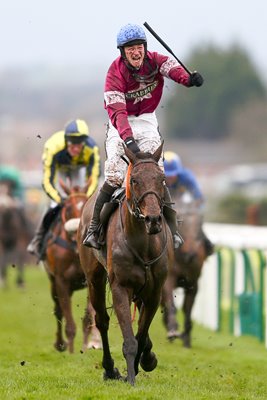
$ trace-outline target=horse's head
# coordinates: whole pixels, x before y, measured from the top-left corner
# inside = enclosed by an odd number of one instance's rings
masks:
[[[162,228],[162,215],[164,195],[165,176],[158,164],[162,151],[163,142],[153,154],[147,153],[142,153],[134,154],[127,148],[125,148],[125,153],[130,161],[126,191],[128,204],[129,204],[133,214],[136,218],[143,219],[145,223],[147,234],[155,234],[160,232]]]
[[[67,195],[63,205],[61,215],[62,221],[64,225],[64,228],[69,235],[72,236],[76,233],[78,228],[83,207],[86,202],[88,198],[87,194],[86,194],[91,181],[90,179],[84,187],[76,186],[71,187],[62,181],[60,181],[60,185]]]

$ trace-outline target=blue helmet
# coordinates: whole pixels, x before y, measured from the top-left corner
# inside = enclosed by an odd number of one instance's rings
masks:
[[[181,173],[183,168],[180,158],[177,154],[171,151],[168,151],[164,153],[164,169],[165,175],[166,177],[175,176]]]
[[[146,36],[144,31],[142,27],[138,25],[129,23],[121,28],[117,36],[117,48],[124,47],[125,45],[132,44],[142,44],[140,43],[146,44],[147,42]]]

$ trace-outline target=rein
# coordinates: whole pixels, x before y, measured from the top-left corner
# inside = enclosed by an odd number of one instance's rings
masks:
[[[161,213],[162,215],[163,206],[164,202],[162,198],[158,195],[158,193],[152,190],[146,191],[138,198],[137,198],[133,189],[133,183],[131,177],[132,176],[128,176],[129,181],[127,185],[127,188],[129,184],[130,185],[134,210],[131,208],[129,200],[129,193],[127,189],[126,187],[126,189],[128,193],[127,198],[127,206],[130,213],[132,215],[139,219],[144,219],[145,217],[141,212],[141,211],[139,206],[141,202],[147,195],[152,194],[157,198],[161,209]],[[139,161],[134,164],[131,164],[131,166],[130,173],[131,171],[131,174],[135,167],[141,164],[147,163],[151,163],[157,165],[159,164],[154,160],[149,159],[149,160],[145,159]]]
[[[77,241],[74,241],[69,238],[68,237],[68,241],[60,236],[54,235],[52,243],[56,244],[59,246],[64,248],[75,252],[77,247]],[[76,193],[72,193],[68,196],[67,200],[70,200],[70,204],[71,206],[75,206],[75,198],[79,197],[83,198],[87,198],[88,197],[85,193],[81,192],[74,192]],[[60,217],[63,229],[65,230],[64,226],[67,221],[66,216],[66,210],[67,206],[66,204],[62,207]],[[75,217],[79,217],[77,212],[75,212]]]
[[[143,259],[129,243],[128,243],[126,238],[125,235],[122,217],[122,203],[121,201],[119,205],[120,215],[120,224],[124,237],[123,235],[124,242],[127,247],[132,253],[141,263],[143,266],[144,264],[145,269],[147,269],[161,258],[165,252],[167,247],[167,240],[166,227],[165,225],[164,233],[164,237],[165,241],[164,246],[161,253],[156,257],[148,261],[143,260]]]
[[[126,238],[123,224],[122,213],[122,202],[120,202],[119,205],[121,231],[122,229],[124,242],[126,246],[145,268],[146,272],[152,264],[153,265],[156,262],[162,257],[166,250],[167,246],[167,241],[166,226],[164,226],[164,242],[165,240],[164,246],[160,254],[156,257],[150,260],[146,261],[142,258],[132,246],[128,243]],[[146,218],[141,212],[139,205],[142,200],[149,194],[155,195],[159,202],[160,207],[162,212],[163,205],[163,201],[156,191],[151,190],[145,191],[138,199],[136,196],[133,189],[132,184],[131,177],[129,177],[132,196],[133,198],[134,209],[133,211],[130,205],[129,200],[130,199],[126,199],[126,204],[129,212],[136,218],[142,220]],[[152,163],[158,165],[156,161],[151,159],[147,160],[141,160],[132,165],[131,166],[131,174],[135,167],[141,164],[148,163]]]
[[[85,193],[81,192],[75,192],[77,193],[72,193],[68,196],[67,200],[71,199],[70,200],[70,204],[72,205],[75,205],[74,198],[79,197],[87,198],[88,197]],[[62,208],[61,213],[61,219],[64,225],[66,221],[66,206],[65,204]],[[75,216],[76,217],[78,217],[77,212]]]
[[[133,301],[135,301],[144,289],[148,281],[148,270],[149,272],[151,266],[155,263],[162,257],[165,252],[167,248],[167,241],[166,226],[164,226],[164,237],[165,241],[164,246],[160,254],[156,257],[150,260],[146,261],[142,258],[132,246],[128,243],[126,238],[125,235],[122,217],[122,202],[119,203],[120,218],[120,222],[121,230],[123,234],[123,239],[124,243],[129,250],[138,260],[144,268],[145,276],[145,281],[143,285],[139,290],[134,296]],[[128,207],[127,199],[126,203]]]

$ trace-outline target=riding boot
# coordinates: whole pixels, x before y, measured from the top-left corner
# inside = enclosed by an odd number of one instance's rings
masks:
[[[27,251],[31,254],[36,256],[39,261],[41,257],[41,245],[46,232],[47,231],[45,226],[44,225],[44,217],[43,217],[37,228],[35,233],[30,243],[29,243],[27,247]]]
[[[97,248],[95,249],[100,249],[101,245],[98,242],[99,238],[100,218],[100,214],[104,204],[109,201],[112,195],[117,188],[111,186],[105,182],[100,191],[96,199],[94,207],[92,219],[91,221],[85,237],[83,241],[83,244],[88,247]]]
[[[55,206],[57,207],[52,207],[48,208],[42,218],[31,241],[27,246],[27,250],[30,254],[34,255],[40,260],[42,255],[41,253],[43,241],[46,234],[52,222],[56,217],[61,207],[60,205]]]
[[[173,236],[174,248],[177,249],[184,243],[184,241],[182,237],[178,231],[177,217],[177,213],[176,212],[172,206],[172,202],[170,193],[168,188],[165,184],[164,191],[164,199],[166,204],[164,206],[163,213],[166,220],[169,226]]]

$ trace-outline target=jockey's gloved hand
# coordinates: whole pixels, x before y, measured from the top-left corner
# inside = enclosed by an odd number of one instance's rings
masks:
[[[126,137],[125,141],[124,141],[128,149],[129,149],[134,153],[140,152],[140,149],[135,140],[132,136],[127,138]]]
[[[204,82],[204,80],[200,73],[199,73],[195,71],[195,72],[192,73],[190,77],[190,86],[195,86],[197,87],[202,86],[203,82]]]

